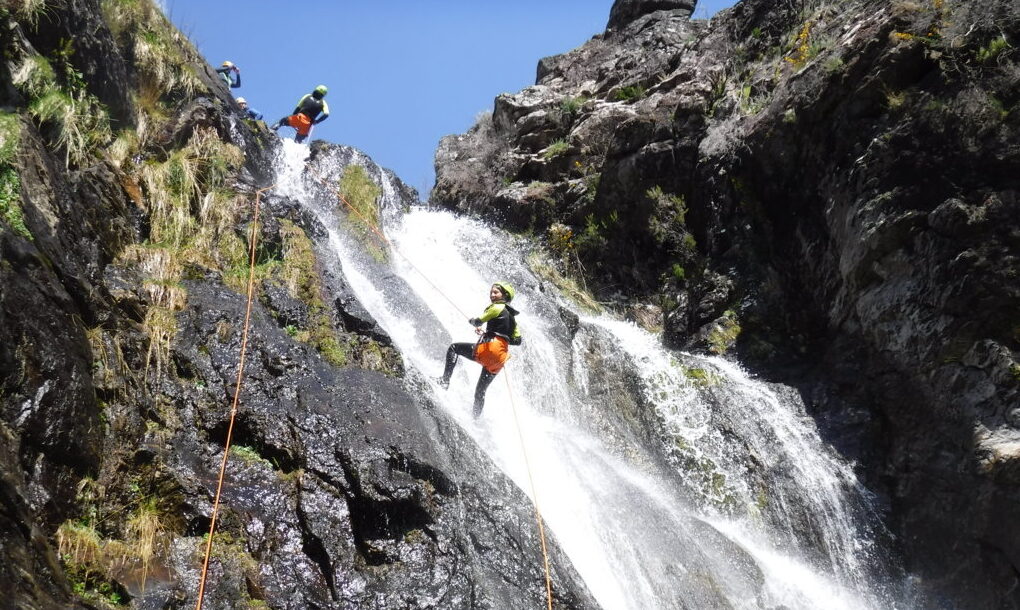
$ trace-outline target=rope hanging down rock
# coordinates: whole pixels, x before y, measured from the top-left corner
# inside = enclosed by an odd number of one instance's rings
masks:
[[[550,567],[543,521],[539,507],[537,493],[525,446],[523,434],[517,415],[512,389],[509,382],[509,371],[505,375],[515,421],[529,479],[537,526],[539,531],[544,565],[548,610],[552,610],[553,604]],[[362,220],[382,242],[398,255],[434,289],[449,302],[454,309],[464,317],[468,317],[440,288],[406,256],[383,234],[376,225],[346,200],[338,188],[335,196]],[[305,166],[318,182],[328,189],[329,185],[321,175],[310,167]]]
[[[239,357],[238,373],[213,507],[199,587],[196,610],[202,610],[208,572],[222,490],[242,384],[255,282],[256,252],[259,207],[262,193],[276,187],[272,185],[256,192],[250,243],[250,263],[246,311]],[[553,610],[551,577],[546,538],[533,477],[515,404],[508,371],[505,375],[518,435],[528,474],[537,525],[539,532],[544,565],[547,605],[548,610]],[[337,190],[336,197],[361,219],[384,244],[397,254],[458,312],[464,317],[469,317],[434,282],[415,265],[380,231],[378,227],[347,201],[341,192]],[[325,187],[330,188],[325,179],[311,168],[306,166],[309,172]]]
[[[262,193],[275,187],[274,185],[256,191],[250,242],[250,263],[246,310],[242,335],[237,376],[223,456],[219,473],[199,587],[196,610],[202,610],[209,563],[212,549],[222,490],[242,384],[254,291],[259,210]]]

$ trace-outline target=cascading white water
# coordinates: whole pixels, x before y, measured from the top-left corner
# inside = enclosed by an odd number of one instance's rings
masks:
[[[316,204],[301,173],[308,148],[286,141],[278,173],[278,191],[306,205],[329,231],[329,241],[355,294],[400,348],[407,366],[430,378],[439,375],[448,341],[473,341],[474,333],[465,318],[481,313],[492,281],[505,278],[516,285],[526,345],[511,350],[514,357],[489,389],[482,417],[473,420],[470,407],[479,365],[460,360],[448,392],[434,386],[438,401],[488,455],[530,497],[533,483],[543,518],[597,600],[607,610],[646,610],[656,608],[888,608],[889,602],[870,593],[869,563],[875,562],[872,535],[866,523],[867,499],[846,467],[827,450],[796,402],[757,382],[726,361],[666,352],[648,332],[607,317],[582,316],[578,333],[568,333],[558,312],[569,305],[527,268],[522,248],[506,235],[477,222],[442,212],[421,210],[389,215],[386,232],[398,251],[389,268],[418,296],[412,302],[381,280],[343,231],[336,207]],[[620,412],[622,403],[643,406],[644,428]],[[386,184],[383,197],[392,197],[395,188]]]

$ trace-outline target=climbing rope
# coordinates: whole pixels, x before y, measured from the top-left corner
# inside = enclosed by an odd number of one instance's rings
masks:
[[[534,482],[521,426],[519,420],[514,399],[514,395],[510,382],[508,369],[504,366],[504,373],[515,423],[519,439],[531,490],[533,505],[535,509],[535,516],[539,532],[545,572],[546,589],[548,610],[553,610],[553,605],[550,565],[542,516],[539,507],[537,492]]]
[[[335,193],[339,200],[343,203],[377,235],[382,241],[386,245],[403,260],[417,273],[464,318],[469,318],[470,316],[461,310],[453,300],[447,295],[423,272],[406,256],[380,231],[378,227],[355,207],[346,200],[341,191],[338,188]],[[309,166],[306,166],[308,170],[316,179],[321,184],[328,189],[332,188],[321,175]]]
[[[509,374],[505,373],[505,377],[510,394],[511,404],[528,475],[538,529],[539,531],[544,564],[548,610],[552,610],[553,604],[550,565],[544,528],[543,521],[539,507],[537,494],[520,424],[518,418],[512,390],[510,386]],[[468,317],[442,290],[431,281],[429,277],[412,263],[409,258],[402,254],[395,246],[373,223],[345,199],[339,188],[336,192],[337,197],[369,227],[391,250],[397,254],[434,289],[442,296],[464,317]],[[326,188],[331,188],[324,178],[311,167],[307,167],[310,173]]]
[[[248,284],[247,301],[239,358],[239,363],[235,388],[223,456],[221,463],[201,575],[196,610],[202,609],[208,570],[222,490],[242,384],[255,283],[256,251],[259,208],[262,193],[275,187],[273,185],[256,191],[250,242],[250,267]]]
[[[262,193],[275,187],[273,185],[256,191],[250,242],[250,264],[246,310],[240,350],[238,371],[229,422],[219,474],[201,575],[196,610],[202,610],[209,565],[226,469],[242,384],[254,292],[256,252],[259,208]],[[543,555],[548,610],[553,610],[553,603],[550,565],[543,521],[539,507],[537,493],[509,378],[508,370],[505,375],[515,422],[528,476]],[[337,189],[336,196],[394,252],[398,255],[459,313],[464,317],[469,317],[438,286],[407,257],[379,230],[377,226],[346,200],[342,193]],[[331,188],[325,179],[311,168],[307,168],[325,188]]]

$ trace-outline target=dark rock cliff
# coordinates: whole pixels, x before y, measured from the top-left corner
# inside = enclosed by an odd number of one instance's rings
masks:
[[[496,98],[494,110],[465,134],[444,138],[437,152],[433,203],[488,218],[512,229],[541,234],[567,276],[583,277],[601,301],[610,301],[647,326],[661,329],[668,345],[733,354],[766,377],[797,386],[832,443],[857,464],[867,484],[888,500],[887,522],[898,538],[902,563],[916,577],[926,605],[1020,608],[1020,534],[1013,509],[1020,500],[1020,363],[1018,256],[1020,252],[1020,133],[1020,7],[1014,2],[745,0],[709,21],[691,21],[685,3],[619,2],[606,32],[571,52],[539,61],[536,86]]]
[[[262,123],[244,121],[229,94],[198,54],[151,2],[77,1],[8,3],[0,11],[0,439],[0,579],[4,608],[194,608],[237,376],[252,237],[257,237],[255,295],[244,376],[204,598],[208,608],[535,608],[545,603],[541,549],[529,501],[421,391],[422,381],[408,377],[389,339],[346,288],[342,269],[315,245],[326,230],[288,198],[255,192],[271,184],[278,142]],[[597,605],[551,540],[555,607],[592,609]],[[358,163],[366,186],[392,176],[352,149],[316,142],[312,157],[345,169]],[[404,206],[415,202],[418,195],[397,181],[395,195]],[[253,233],[252,211],[257,200],[263,214]]]

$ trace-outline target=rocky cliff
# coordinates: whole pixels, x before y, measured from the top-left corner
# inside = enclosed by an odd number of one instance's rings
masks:
[[[0,11],[0,507],[0,586],[6,607],[37,609],[81,607],[194,608],[230,417],[245,318],[249,252],[256,260],[250,340],[206,588],[207,608],[535,608],[546,601],[542,555],[530,503],[420,390],[421,380],[408,377],[390,341],[345,287],[343,269],[315,244],[327,229],[270,189],[279,143],[262,123],[246,121],[210,68],[150,1],[63,0],[54,2],[8,2]],[[309,163],[327,184],[338,183],[357,204],[376,213],[381,182],[393,183],[394,205],[410,205],[418,196],[389,173],[349,148],[316,143]],[[555,607],[596,607],[584,586],[551,540]],[[334,197],[333,186],[314,196]]]
[[[494,109],[467,133],[444,138],[438,149],[432,203],[490,219],[514,230],[541,235],[559,266],[550,280],[584,282],[601,301],[662,332],[669,345],[732,354],[767,377],[797,386],[832,443],[857,464],[869,486],[888,500],[887,519],[924,606],[1020,608],[1020,535],[1013,508],[1020,499],[1020,322],[1018,193],[1020,106],[1020,7],[1015,2],[746,0],[708,21],[689,20],[693,3],[617,0],[607,30],[576,50],[539,61],[536,85],[495,99]]]

